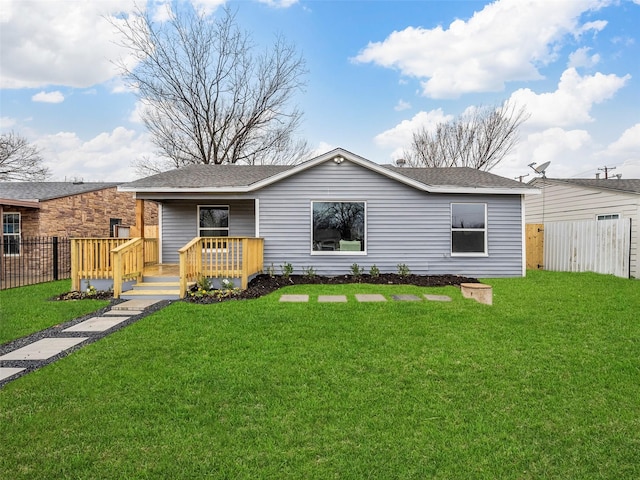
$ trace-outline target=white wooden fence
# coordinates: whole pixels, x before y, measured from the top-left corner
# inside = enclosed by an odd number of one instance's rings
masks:
[[[628,278],[630,265],[630,235],[631,223],[629,218],[614,220],[594,220],[566,222],[546,222],[544,226],[544,269],[556,271],[581,272],[588,271],[606,274],[612,274],[619,277]]]

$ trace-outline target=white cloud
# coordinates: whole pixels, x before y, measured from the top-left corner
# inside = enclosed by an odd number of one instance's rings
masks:
[[[17,124],[16,120],[12,118],[8,117],[0,117],[0,129],[4,130],[7,129],[11,128]]]
[[[113,62],[127,55],[127,51],[116,45],[114,27],[104,18],[118,13],[131,14],[134,10],[134,2],[127,0],[80,1],[71,2],[60,0],[3,0],[0,30],[0,41],[2,45],[0,88],[36,88],[51,85],[86,87],[104,82],[118,74]]]
[[[622,174],[624,178],[635,178],[640,179],[640,122],[625,130],[619,138],[608,146],[604,151],[598,153],[599,158],[606,159],[607,165],[616,165],[616,173]]]
[[[398,69],[403,75],[424,79],[422,86],[424,95],[435,98],[454,98],[469,92],[502,91],[508,81],[536,80],[542,78],[537,67],[555,61],[557,48],[567,34],[580,35],[587,31],[603,29],[606,23],[597,21],[580,24],[579,19],[584,12],[596,10],[610,2],[610,0],[536,0],[525,2],[518,0],[499,0],[486,6],[467,21],[457,20],[451,23],[448,29],[440,26],[430,29],[411,27],[391,33],[383,42],[371,42],[352,61],[363,63],[374,63],[385,67]]]
[[[59,91],[54,91],[50,92],[40,91],[40,92],[32,96],[32,101],[36,102],[49,103],[54,103],[54,104],[63,102],[65,98],[63,94]]]
[[[430,130],[434,129],[437,124],[452,120],[453,116],[444,114],[441,108],[427,112],[421,111],[409,120],[404,120],[393,128],[379,134],[375,136],[374,141],[380,147],[394,149],[391,155],[392,159],[401,158],[403,154],[403,150],[409,146],[412,140],[413,133],[423,128]]]
[[[401,99],[400,99],[394,108],[395,111],[403,111],[411,108],[411,104]]]
[[[131,165],[132,161],[144,155],[154,157],[155,149],[146,135],[121,127],[117,127],[111,132],[102,133],[87,141],[83,141],[73,132],[63,132],[39,138],[34,144],[41,148],[45,164],[52,172],[54,180],[62,180],[72,178],[80,178],[86,181],[130,181],[135,179],[135,170]]]
[[[582,47],[577,50],[569,55],[569,61],[568,66],[570,67],[579,68],[583,67],[590,68],[598,64],[601,58],[599,54],[589,55],[590,48],[586,47]]]
[[[260,2],[258,3],[263,3],[276,8],[287,8],[298,3],[298,0],[257,0]]]
[[[569,126],[593,121],[590,112],[592,106],[612,97],[631,78],[628,74],[621,78],[613,74],[607,75],[600,73],[588,76],[580,76],[575,68],[569,68],[563,72],[556,92],[537,94],[528,88],[516,90],[509,99],[515,104],[525,106],[531,117],[524,126],[528,127]]]

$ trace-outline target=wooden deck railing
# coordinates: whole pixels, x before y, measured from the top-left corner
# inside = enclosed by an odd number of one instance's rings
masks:
[[[118,298],[122,291],[122,282],[128,279],[141,276],[145,265],[150,265],[158,263],[158,244],[157,239],[125,238],[81,238],[79,239],[71,239],[71,273],[73,290],[79,290],[81,279],[113,279],[114,298]]]
[[[72,289],[79,290],[81,286],[80,283],[82,279],[108,279],[113,277],[113,270],[111,262],[111,250],[129,241],[127,238],[75,238],[71,240],[71,267]]]
[[[264,240],[260,238],[232,237],[197,237],[179,250],[180,272],[180,297],[184,299],[188,283],[197,281],[200,276],[215,277],[241,278],[241,288],[246,289],[248,284],[248,276],[263,271],[263,256]]]

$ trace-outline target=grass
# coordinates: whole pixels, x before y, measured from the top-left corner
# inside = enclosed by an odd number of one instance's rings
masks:
[[[0,393],[0,478],[311,478],[440,478],[445,479],[640,478],[640,283],[596,274],[531,272],[526,279],[486,279],[494,288],[493,307],[462,298],[458,289],[367,285],[290,287],[262,299],[203,306],[178,302],[61,360],[6,385]],[[454,302],[393,302],[360,305],[353,300],[354,293],[448,294]],[[310,293],[309,304],[280,304],[277,298],[284,293]],[[317,304],[317,294],[349,294],[348,304]]]
[[[109,301],[97,300],[88,300],[57,302],[48,300],[62,293],[70,291],[71,284],[70,280],[61,280],[12,289],[0,290],[0,344],[25,336],[94,311],[108,305]]]

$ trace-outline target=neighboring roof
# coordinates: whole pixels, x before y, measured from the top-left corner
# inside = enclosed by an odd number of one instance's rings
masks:
[[[540,193],[538,189],[517,181],[469,168],[400,168],[378,164],[339,148],[294,166],[264,165],[195,165],[158,174],[119,186],[120,191],[164,193],[238,193],[255,191],[323,163],[331,160],[341,164],[345,160],[420,190],[435,193],[473,193],[506,194]]]
[[[43,201],[100,190],[115,187],[120,184],[116,182],[22,182],[0,182],[0,199],[4,199],[30,201]]]
[[[552,182],[561,183],[599,189],[610,190],[627,193],[640,194],[640,179],[573,179],[537,178],[528,183],[536,186],[543,183],[543,180]]]

